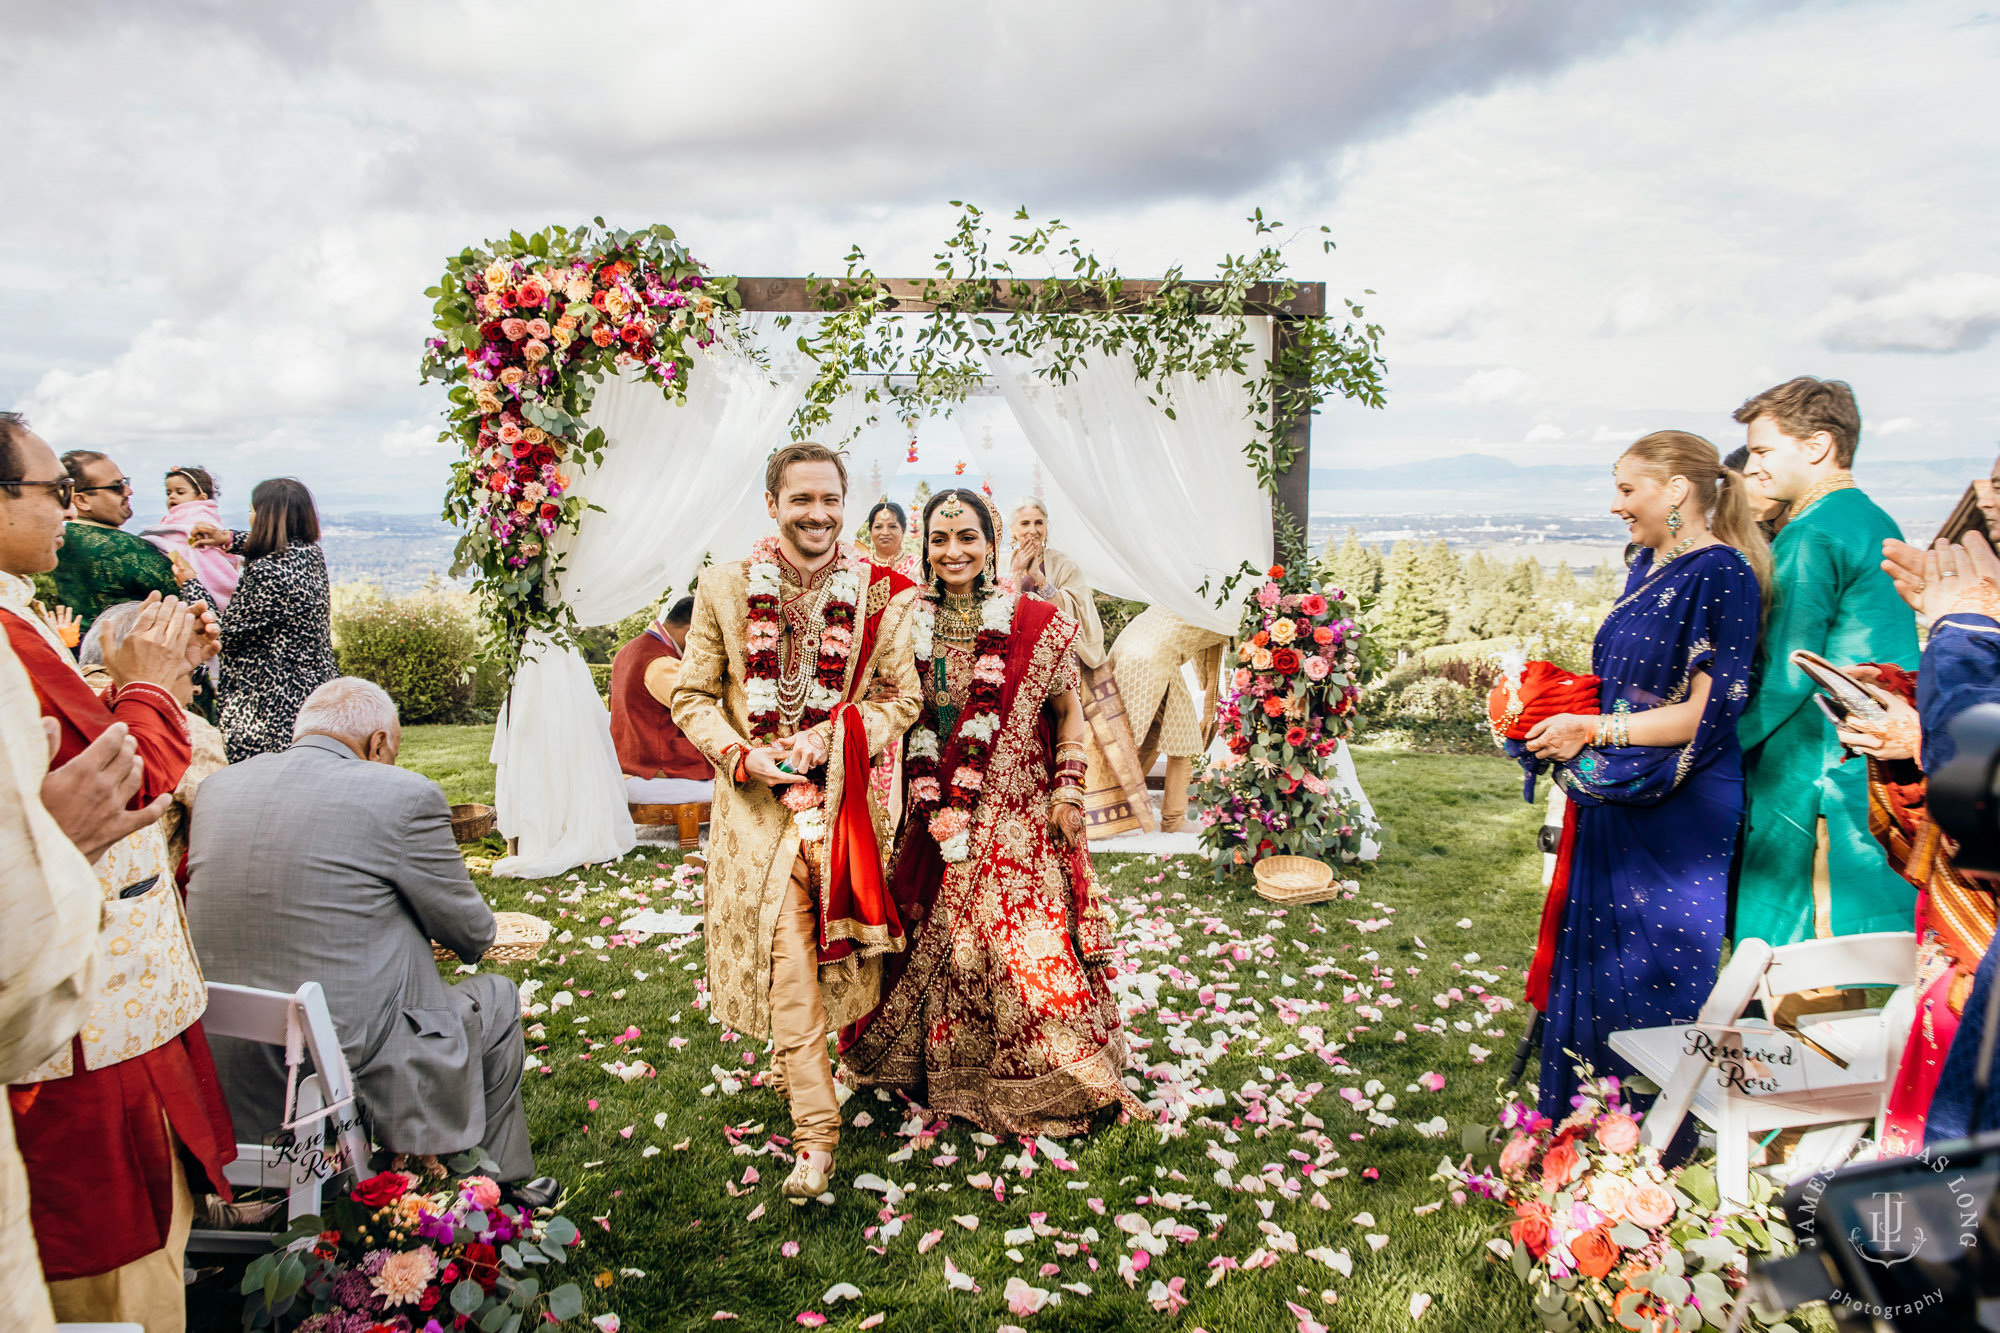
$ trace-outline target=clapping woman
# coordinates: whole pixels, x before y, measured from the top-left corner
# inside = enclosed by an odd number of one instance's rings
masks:
[[[1598,713],[1549,717],[1528,733],[1528,750],[1557,764],[1557,779],[1579,810],[1542,1041],[1540,1111],[1558,1122],[1569,1114],[1579,1061],[1603,1074],[1631,1072],[1607,1045],[1612,1032],[1693,1020],[1715,979],[1726,916],[1730,863],[1743,808],[1743,780],[1735,724],[1747,700],[1771,558],[1737,475],[1725,470],[1713,445],[1692,434],[1668,430],[1642,437],[1616,463],[1613,513],[1625,521],[1638,549],[1624,592],[1595,636],[1592,671],[1600,680]]]
[[[230,763],[289,747],[298,710],[314,688],[337,675],[330,633],[330,590],[316,509],[308,489],[294,478],[275,478],[260,483],[252,492],[249,531],[228,531],[210,524],[197,525],[189,535],[190,545],[243,556],[245,561],[238,586],[220,616],[222,680],[220,722]],[[183,557],[174,554],[183,596],[216,603]]]

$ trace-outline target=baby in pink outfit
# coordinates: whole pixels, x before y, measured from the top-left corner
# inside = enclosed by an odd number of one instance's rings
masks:
[[[193,548],[188,539],[193,528],[204,522],[221,527],[216,484],[206,468],[182,467],[168,471],[164,482],[168,511],[161,523],[144,529],[140,535],[171,557],[176,551],[191,565],[203,586],[215,597],[217,614],[223,610],[238,584],[242,560],[217,549]]]

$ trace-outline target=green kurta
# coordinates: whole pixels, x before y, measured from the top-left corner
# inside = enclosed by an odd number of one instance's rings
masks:
[[[58,565],[51,575],[62,603],[74,611],[83,634],[105,609],[125,601],[143,601],[154,590],[166,598],[180,595],[169,557],[141,537],[94,523],[77,521],[66,524]]]
[[[1913,614],[1881,569],[1883,539],[1902,537],[1897,524],[1858,488],[1828,493],[1779,532],[1773,546],[1776,592],[1764,633],[1759,680],[1738,726],[1746,781],[1746,826],[1732,937],[1764,939],[1777,946],[1815,935],[1814,867],[1819,819],[1827,822],[1831,928],[1835,935],[1912,929],[1915,889],[1889,867],[1867,824],[1866,765],[1858,759],[1846,762],[1832,726],[1813,702],[1814,689],[1805,674],[1788,660],[1792,651],[1805,648],[1840,666],[1876,661],[1915,669],[1920,655]]]

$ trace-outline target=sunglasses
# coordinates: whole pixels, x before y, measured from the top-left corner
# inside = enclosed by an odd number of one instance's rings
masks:
[[[74,493],[81,493],[103,491],[117,491],[128,495],[134,492],[133,484],[129,478],[123,476],[115,482],[98,486],[82,487],[73,487]]]
[[[42,481],[21,479],[0,481],[0,489],[18,492],[20,488],[26,487],[47,489],[52,492],[59,506],[66,509],[71,505],[76,488],[73,479],[65,477],[54,481]]]

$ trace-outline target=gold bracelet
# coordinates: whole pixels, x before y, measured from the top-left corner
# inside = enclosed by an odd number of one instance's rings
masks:
[[[1058,763],[1068,759],[1079,759],[1088,760],[1088,750],[1084,744],[1077,742],[1061,742],[1056,746],[1055,758]]]
[[[1051,805],[1071,805],[1080,809],[1083,805],[1083,795],[1080,788],[1068,786],[1055,788],[1050,795]]]

